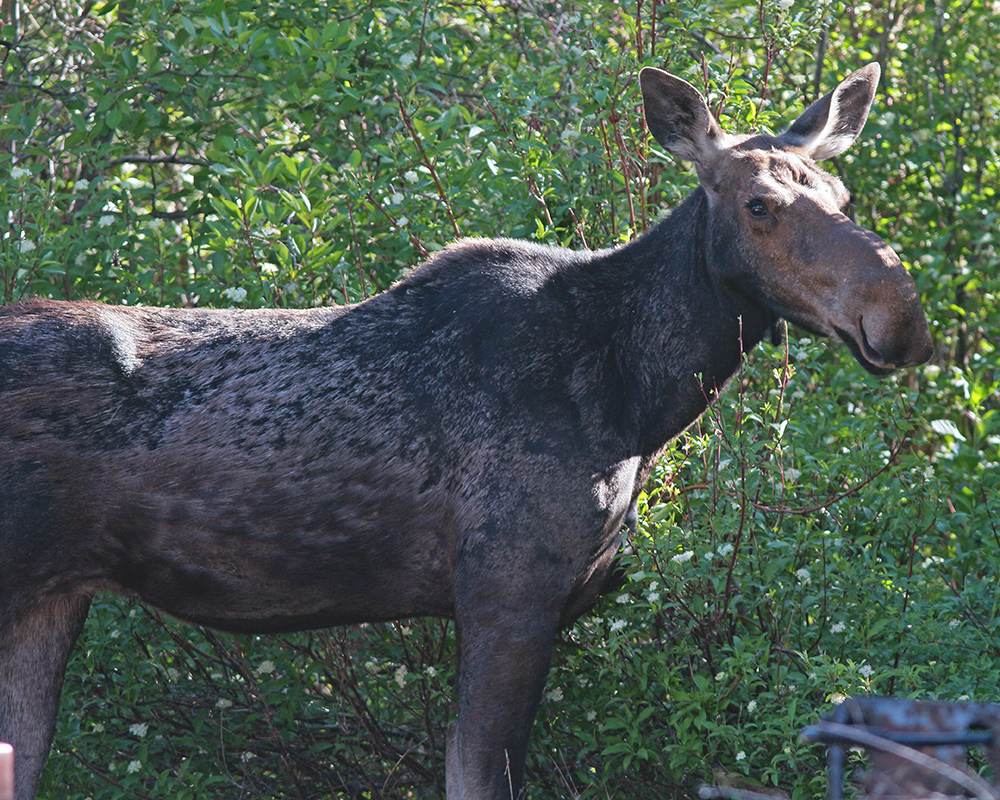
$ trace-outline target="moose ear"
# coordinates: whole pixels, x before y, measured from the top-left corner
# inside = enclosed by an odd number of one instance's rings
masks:
[[[846,78],[831,92],[812,104],[779,139],[784,145],[801,149],[815,161],[837,156],[849,147],[860,133],[866,121],[880,76],[880,66],[876,63],[871,63]]]
[[[711,174],[726,136],[710,112],[702,95],[689,83],[669,73],[655,68],[644,67],[639,76],[647,125],[657,142],[676,158],[693,162],[703,183]]]

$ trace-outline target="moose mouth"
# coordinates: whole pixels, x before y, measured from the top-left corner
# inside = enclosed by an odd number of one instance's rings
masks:
[[[833,325],[834,330],[839,338],[843,341],[859,364],[869,373],[876,376],[886,376],[894,372],[897,368],[895,364],[888,363],[871,344],[864,329],[863,321],[859,319],[856,327],[861,339],[856,338],[838,326]]]
[[[765,332],[765,336],[770,332],[772,337],[779,328],[778,324],[781,319],[786,319],[797,327],[815,335],[826,337],[831,335],[830,330],[843,341],[857,362],[869,373],[875,376],[882,377],[892,374],[901,366],[894,363],[889,363],[871,343],[864,328],[863,318],[859,318],[853,327],[857,334],[853,335],[832,322],[820,325],[809,319],[788,309],[776,309],[770,304],[757,300],[767,310],[771,325]],[[753,298],[755,296],[740,292],[746,296]],[[781,341],[774,341],[776,347]]]

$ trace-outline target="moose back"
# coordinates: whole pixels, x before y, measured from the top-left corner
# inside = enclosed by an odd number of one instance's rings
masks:
[[[64,670],[94,593],[108,590],[135,596],[182,619],[233,632],[275,632],[423,615],[454,618],[459,642],[457,713],[447,741],[446,782],[448,800],[497,800],[520,796],[529,731],[543,689],[557,630],[586,610],[601,592],[620,543],[620,530],[659,452],[705,410],[748,351],[783,318],[815,334],[839,337],[868,372],[879,375],[929,359],[932,343],[914,284],[890,247],[844,215],[850,197],[841,183],[814,163],[842,152],[860,134],[880,73],[871,64],[847,78],[780,135],[730,136],[720,129],[697,90],[678,78],[649,67],[640,76],[648,128],[665,150],[697,167],[701,185],[667,219],[625,247],[582,253],[510,240],[466,240],[451,246],[386,293],[351,307],[295,311],[190,310],[116,307],[90,302],[26,301],[0,311],[0,737],[15,745],[17,800],[33,798],[50,745]]]

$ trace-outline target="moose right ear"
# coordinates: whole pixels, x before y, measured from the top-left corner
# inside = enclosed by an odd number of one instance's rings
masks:
[[[725,135],[710,112],[704,98],[691,84],[665,71],[645,66],[639,75],[647,126],[657,142],[675,157],[695,164],[703,184],[707,183],[718,157]]]

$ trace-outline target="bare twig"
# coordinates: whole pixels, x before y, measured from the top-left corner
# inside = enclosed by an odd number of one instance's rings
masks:
[[[403,99],[398,90],[394,90],[394,94],[400,109],[401,117],[420,155],[422,161],[429,171],[434,182],[439,196],[450,220],[454,232],[457,237],[461,237],[461,232],[446,193],[433,163],[426,152],[419,136],[406,109]]]
[[[202,159],[169,155],[156,156],[150,155],[140,155],[136,154],[113,159],[107,162],[107,166],[111,167],[126,163],[143,164],[175,164],[201,166],[205,167],[209,166],[209,162]]]

